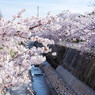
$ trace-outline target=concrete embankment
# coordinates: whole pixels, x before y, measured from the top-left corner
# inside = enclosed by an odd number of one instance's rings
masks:
[[[53,50],[53,52],[57,52],[57,55],[56,56],[52,56],[52,55],[53,54],[49,53],[45,56],[47,56],[47,61],[58,71],[56,72],[61,73],[60,75],[62,76],[63,75],[66,81],[67,81],[67,85],[68,85],[74,90],[76,87],[77,93],[81,92],[81,94],[78,95],[95,95],[95,92],[93,92],[95,89],[95,55],[87,52],[85,52],[81,54],[81,52],[75,49],[69,48],[67,48],[61,45],[54,45],[52,46],[51,46]],[[70,77],[69,78],[70,74],[73,76],[75,77],[73,78],[74,77]],[[71,74],[66,73],[65,73],[66,71],[69,72]],[[87,94],[86,91],[87,90],[90,94]],[[61,66],[63,69],[63,70],[59,67]],[[60,72],[58,72],[59,69]],[[84,88],[83,89],[83,90],[80,89]],[[82,94],[83,91],[84,94]],[[64,71],[65,69],[65,72]],[[67,76],[68,74],[68,77]],[[78,80],[80,81],[77,81]]]
[[[95,95],[95,91],[94,91],[82,82],[79,80],[69,72],[61,66],[58,66],[56,69],[57,72],[65,82],[65,84],[67,84],[69,88],[70,88],[76,93],[79,95]],[[62,72],[63,72],[63,73],[62,74]]]

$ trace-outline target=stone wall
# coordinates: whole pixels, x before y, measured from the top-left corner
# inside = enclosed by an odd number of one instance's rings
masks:
[[[52,63],[50,64],[56,68],[59,64],[60,65],[62,66],[70,72],[80,80],[82,81],[89,86],[94,89],[95,89],[95,58],[94,54],[89,53],[85,53],[81,54],[81,52],[75,49],[69,48],[67,48],[63,46],[57,45],[53,45],[55,46],[51,46],[53,50],[53,52],[55,51],[57,52],[57,56],[52,56],[51,53],[49,53],[45,56],[47,56],[47,61],[49,61],[49,63]]]

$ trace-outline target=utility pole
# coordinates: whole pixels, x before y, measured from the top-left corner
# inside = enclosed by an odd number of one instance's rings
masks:
[[[3,17],[1,11],[0,12],[0,19]]]
[[[39,17],[39,6],[37,6],[37,17]]]

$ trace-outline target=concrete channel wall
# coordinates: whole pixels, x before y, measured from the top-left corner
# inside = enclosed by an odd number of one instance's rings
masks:
[[[69,72],[61,66],[58,66],[56,69],[56,70],[58,73],[69,87],[75,92],[79,95],[95,95],[95,91],[94,91],[82,82],[79,80]]]
[[[63,47],[65,46],[57,45],[53,45],[55,46],[51,46],[53,50],[53,52],[57,52],[57,56],[53,56],[51,55],[53,54],[49,53],[46,55],[47,57],[48,62],[52,64],[51,65],[55,67],[56,68],[60,65],[63,67],[78,79],[87,85],[94,90],[95,90],[95,56],[94,54],[86,53],[88,52],[81,54],[81,52],[75,49],[69,48]],[[65,72],[61,72],[62,74]]]

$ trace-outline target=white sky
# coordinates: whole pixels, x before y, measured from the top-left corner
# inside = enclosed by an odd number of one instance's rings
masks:
[[[0,9],[2,13],[4,18],[10,19],[12,15],[17,14],[18,11],[24,8],[26,9],[25,16],[25,17],[28,16],[36,15],[37,11],[37,7],[39,4],[40,10],[40,17],[42,17],[46,16],[47,12],[50,11],[51,11],[51,14],[54,15],[59,13],[65,10],[69,10],[68,9],[72,12],[82,13],[87,12],[91,12],[89,11],[93,10],[93,7],[89,6],[90,4],[93,0],[0,0]]]

